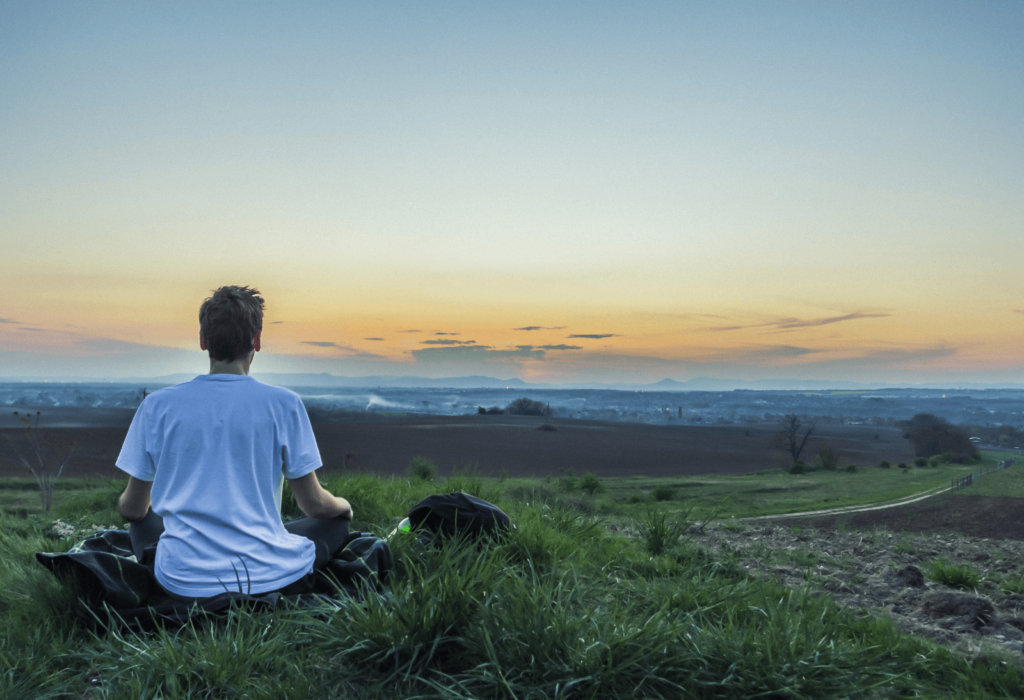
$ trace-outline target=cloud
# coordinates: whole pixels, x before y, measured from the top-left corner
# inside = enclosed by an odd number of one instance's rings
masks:
[[[270,325],[282,324],[286,322],[284,321],[274,321],[270,323],[272,324]]]
[[[421,330],[417,329],[410,329],[406,330],[400,330],[396,332],[403,333],[418,333],[422,332]]]
[[[461,333],[455,332],[435,332],[435,336],[454,336],[461,335]]]
[[[791,330],[799,328],[818,327],[837,323],[866,318],[879,318],[892,316],[888,313],[874,313],[855,312],[839,316],[805,320],[792,317],[778,319],[758,324],[713,327],[706,329],[713,331],[730,331],[754,328],[773,328],[779,331]]]
[[[609,333],[607,334],[572,334],[566,337],[569,338],[600,339],[612,337],[618,337],[618,334]]]
[[[788,319],[784,322],[778,322],[777,327],[781,329],[787,329],[809,327],[815,327],[864,318],[878,318],[887,317],[891,315],[887,313],[869,313],[855,312],[847,315],[811,320],[803,321],[796,319]]]
[[[382,341],[386,340],[384,338],[376,337],[366,337],[368,338],[363,338],[363,340],[372,341]]]
[[[300,341],[301,344],[322,348],[332,348],[343,352],[346,359],[356,359],[375,360],[388,359],[380,355],[361,351],[349,345],[343,345],[328,341]]]
[[[0,318],[0,323],[7,324],[19,324],[21,323],[12,319],[2,318]]]
[[[1024,314],[1024,309],[1014,309],[1013,312],[1017,314]]]
[[[530,345],[518,346],[514,349],[496,349],[490,346],[480,345],[459,345],[461,346],[425,348],[411,351],[418,363],[450,363],[457,366],[489,364],[506,365],[510,363],[516,364],[524,360],[543,360],[545,354],[543,350],[535,349]]]
[[[582,346],[569,345],[563,344],[557,345],[547,345],[539,346],[540,349],[549,350],[576,350],[583,349]]]
[[[565,328],[564,326],[560,327],[552,327],[530,326],[525,327],[517,328],[511,330],[518,331],[526,331],[549,330],[561,330]]]
[[[437,340],[429,340],[421,341],[421,344],[428,345],[442,345],[446,346],[453,345],[472,345],[477,344],[475,340],[462,341],[449,339],[439,339]]]
[[[30,327],[23,327],[17,330],[19,330],[37,332],[46,332],[46,329]]]

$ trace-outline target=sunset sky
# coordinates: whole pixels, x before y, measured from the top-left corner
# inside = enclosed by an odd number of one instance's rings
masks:
[[[134,377],[206,371],[198,341],[197,307],[220,284],[256,285],[269,302],[258,370],[345,375],[490,376],[549,382],[796,378],[877,382],[1024,382],[1024,5],[1018,2],[684,3],[151,3],[0,2],[0,377]]]

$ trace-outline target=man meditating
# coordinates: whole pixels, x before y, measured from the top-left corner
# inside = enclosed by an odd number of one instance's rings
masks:
[[[144,399],[135,415],[115,466],[129,474],[129,484],[119,500],[118,511],[128,520],[131,545],[140,562],[154,554],[155,578],[172,597],[193,601],[230,591],[252,594],[272,592],[295,594],[312,591],[315,570],[323,566],[344,544],[353,512],[348,502],[325,491],[314,472],[322,463],[306,410],[295,392],[261,383],[248,376],[250,364],[260,349],[264,302],[256,289],[227,285],[216,290],[200,307],[200,348],[209,352],[210,372],[185,383],[155,391]],[[299,507],[306,517],[284,524],[281,515],[282,482],[287,478]]]

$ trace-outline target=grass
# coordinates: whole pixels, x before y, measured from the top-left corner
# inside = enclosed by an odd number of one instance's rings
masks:
[[[87,630],[76,596],[33,560],[33,552],[66,550],[75,538],[54,538],[50,525],[57,517],[86,532],[91,525],[116,523],[115,502],[123,482],[69,483],[52,514],[0,510],[0,698],[357,698],[749,698],[1018,697],[1024,695],[1024,680],[1018,664],[974,664],[926,641],[905,635],[886,620],[863,617],[805,589],[794,590],[747,576],[728,553],[714,557],[685,535],[687,523],[701,516],[682,512],[697,499],[626,503],[625,482],[648,494],[659,484],[600,479],[608,493],[564,492],[555,481],[484,478],[468,473],[437,482],[352,476],[325,479],[328,488],[352,501],[359,529],[386,534],[425,495],[459,488],[497,503],[518,527],[504,540],[477,548],[450,541],[437,548],[419,548],[401,534],[392,542],[396,563],[390,594],[321,614],[289,609],[257,613],[238,608],[225,618],[146,635]],[[746,492],[778,497],[785,508],[795,505],[788,491],[763,492],[782,474],[731,478],[732,515],[748,507]],[[608,532],[604,519],[638,519],[641,537],[627,538]],[[861,479],[877,470],[824,475],[836,479]],[[670,486],[683,495],[701,489],[675,479]],[[297,512],[291,497],[285,496],[285,513]],[[804,551],[791,556],[812,565]]]
[[[952,479],[995,464],[1013,455],[994,452],[982,452],[982,462],[970,465],[943,464],[937,467],[910,467],[905,470],[862,466],[852,473],[844,470],[830,471],[812,471],[801,474],[790,474],[780,468],[741,475],[708,475],[669,478],[627,477],[602,479],[607,499],[615,505],[614,512],[634,519],[650,501],[672,500],[679,511],[693,508],[692,517],[703,519],[715,514],[719,517],[754,517],[832,508],[879,504],[893,501],[933,489],[948,487]],[[965,495],[1016,495],[1024,498],[1024,460],[1019,469],[1014,467],[985,476],[972,486],[958,493]]]
[[[1024,457],[1016,453],[984,452],[985,462],[970,471],[975,471],[985,466],[990,466],[1007,459],[1014,459],[1013,465],[1004,470],[984,475],[968,488],[955,492],[959,496],[1006,496],[1024,498]]]
[[[942,558],[932,561],[929,567],[930,578],[936,582],[960,590],[974,590],[981,584],[981,575],[971,567],[967,565],[957,565],[946,563]]]

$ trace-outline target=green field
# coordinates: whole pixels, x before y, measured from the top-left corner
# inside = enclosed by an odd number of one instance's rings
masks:
[[[63,551],[94,528],[118,523],[114,506],[123,481],[69,481],[60,486],[54,512],[41,513],[30,481],[13,480],[0,487],[0,699],[61,698],[426,698],[751,698],[891,698],[914,697],[988,698],[1024,696],[1024,680],[1019,659],[990,654],[991,663],[975,664],[927,641],[906,636],[885,620],[860,616],[804,589],[786,589],[771,581],[749,577],[731,553],[713,557],[685,535],[678,513],[702,502],[700,516],[717,509],[725,516],[889,499],[945,482],[970,468],[946,466],[901,475],[897,468],[790,475],[775,471],[736,477],[671,480],[487,479],[466,475],[435,481],[357,476],[325,479],[327,487],[352,501],[359,529],[388,533],[415,503],[430,493],[465,490],[501,505],[518,527],[507,539],[482,546],[416,547],[409,538],[392,541],[397,563],[387,599],[377,597],[320,614],[284,609],[259,614],[239,608],[226,618],[148,635],[86,629],[88,617],[72,593],[33,560],[34,551]],[[627,521],[640,536],[628,539],[603,527],[612,520]],[[1022,485],[1014,468],[981,479],[1003,479],[1001,491]],[[49,525],[57,518],[77,529],[76,535],[54,539]],[[286,495],[286,517],[298,514],[293,501]]]
[[[602,489],[588,506],[591,511],[611,516],[633,517],[644,509],[646,503],[654,501],[673,511],[692,510],[692,517],[742,518],[890,502],[949,485],[953,479],[1015,457],[1013,453],[983,452],[981,462],[969,465],[945,465],[904,470],[897,468],[862,467],[852,474],[844,470],[818,471],[795,475],[776,469],[740,475],[711,475],[671,478],[629,477],[600,479]],[[22,515],[41,514],[39,494],[34,479],[25,478],[0,480],[0,511]],[[483,479],[498,489],[511,489],[515,494],[581,493],[582,475],[564,475],[559,478],[537,479]],[[1020,465],[984,476],[961,494],[1024,497],[1024,461],[1017,455]],[[59,481],[54,494],[54,507],[58,508],[70,498],[87,493],[108,491],[117,480],[79,479]]]

